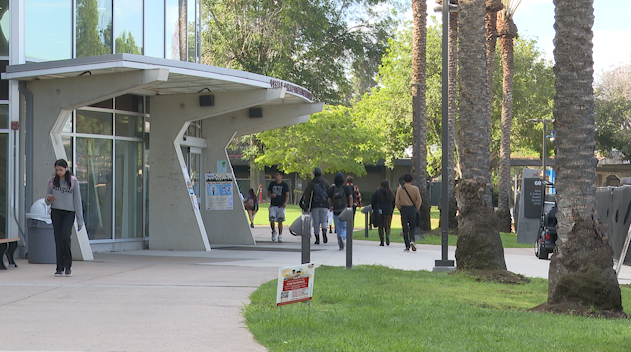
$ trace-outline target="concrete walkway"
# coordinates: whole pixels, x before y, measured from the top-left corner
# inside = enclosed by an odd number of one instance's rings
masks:
[[[54,277],[54,264],[30,264],[24,259],[17,261],[19,267],[0,272],[0,309],[3,322],[1,351],[188,351],[267,351],[256,343],[244,324],[241,309],[249,302],[248,297],[261,284],[276,278],[280,267],[301,264],[300,238],[285,234],[285,243],[272,243],[269,228],[257,227],[253,231],[258,243],[256,247],[215,247],[209,252],[155,251],[131,251],[96,255],[92,262],[73,262],[73,277]],[[380,247],[378,242],[355,240],[353,265],[378,264],[406,270],[433,270],[434,260],[441,259],[440,246],[420,245],[418,252],[403,252],[403,243],[394,243],[387,247]],[[508,270],[531,277],[547,277],[549,261],[536,259],[532,249],[505,249]],[[339,251],[334,236],[330,235],[328,244],[312,245],[311,261],[319,265],[345,266],[345,251]],[[625,266],[620,276],[620,283],[631,283],[631,268]],[[454,248],[450,248],[449,259],[454,259]]]

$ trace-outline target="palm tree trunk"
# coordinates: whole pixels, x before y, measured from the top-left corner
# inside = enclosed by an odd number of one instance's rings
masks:
[[[484,21],[485,7],[485,0],[460,0],[459,35],[459,67],[460,87],[459,106],[460,138],[459,161],[462,177],[457,187],[457,196],[459,211],[459,228],[456,255],[458,269],[506,270],[503,248],[496,224],[495,215],[493,211],[489,166],[490,146],[490,121],[487,103],[488,87],[486,83],[486,58]]]
[[[413,123],[413,172],[416,177],[416,182],[422,197],[422,203],[420,208],[421,216],[421,230],[428,231],[431,229],[430,217],[430,201],[427,190],[426,183],[427,176],[426,119],[426,42],[427,4],[425,0],[412,0],[414,28],[413,27],[412,66]]]
[[[555,5],[554,72],[556,76],[556,92],[554,109],[556,144],[556,174],[558,234],[557,247],[551,259],[549,274],[548,305],[572,303],[601,310],[622,311],[621,294],[613,264],[613,251],[608,242],[608,237],[598,220],[595,208],[595,175],[596,160],[594,155],[595,145],[593,81],[593,34],[592,29],[594,21],[593,0],[554,0]]]
[[[514,65],[514,50],[513,41],[517,36],[517,28],[514,23],[512,18],[512,14],[505,13],[503,16],[499,16],[498,20],[500,49],[503,71],[503,95],[501,115],[500,165],[499,174],[499,184],[498,209],[496,213],[498,220],[498,230],[501,232],[512,232],[512,218],[510,212],[510,197],[512,188],[510,171],[511,151],[510,145],[512,121],[513,89]]]

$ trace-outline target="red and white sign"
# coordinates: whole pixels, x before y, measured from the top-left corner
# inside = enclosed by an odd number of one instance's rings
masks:
[[[312,262],[305,264],[281,268],[279,270],[277,296],[277,306],[311,300],[313,291],[313,283],[315,271],[315,266]]]

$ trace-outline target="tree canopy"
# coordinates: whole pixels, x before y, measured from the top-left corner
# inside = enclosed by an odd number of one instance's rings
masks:
[[[596,134],[595,139],[597,144],[597,148],[601,155],[606,156],[614,156],[617,151],[627,158],[631,157],[631,65],[615,68],[602,74],[599,83],[595,92],[595,106]]]
[[[283,1],[261,0],[235,0],[231,1],[203,0],[202,13],[203,28],[202,57],[203,63],[249,71],[282,79],[304,86],[312,92],[317,100],[332,104],[349,104],[353,94],[360,94],[374,85],[375,74],[388,40],[397,23],[398,0],[321,0],[317,1],[305,0]]]

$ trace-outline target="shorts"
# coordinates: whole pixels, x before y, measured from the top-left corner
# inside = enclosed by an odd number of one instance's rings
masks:
[[[285,208],[280,206],[270,206],[269,209],[269,221],[272,222],[281,222],[285,221]]]

